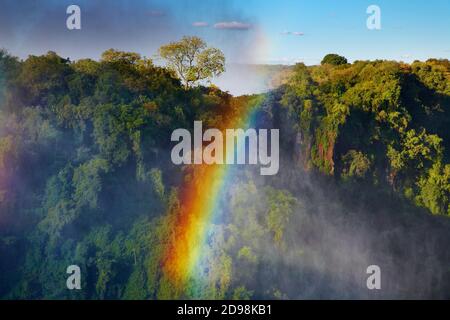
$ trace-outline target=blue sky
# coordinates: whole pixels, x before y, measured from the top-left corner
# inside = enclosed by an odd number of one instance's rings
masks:
[[[450,21],[450,1],[433,0],[425,1],[416,0],[358,1],[320,0],[322,1],[285,1],[282,6],[269,3],[259,8],[265,30],[274,42],[273,49],[270,53],[270,57],[274,59],[285,56],[288,60],[297,59],[304,60],[307,64],[318,63],[320,58],[326,53],[335,52],[345,55],[349,60],[362,59],[390,59],[410,61],[416,59],[426,59],[430,57],[449,57]],[[381,10],[381,30],[368,30],[366,26],[367,15],[366,10],[371,3],[379,6]],[[278,30],[282,28],[304,32],[304,37],[280,37]]]
[[[390,59],[407,61],[422,60],[432,57],[441,58],[450,58],[450,0],[277,0],[144,0],[140,1],[62,0],[0,0],[0,46],[23,58],[30,54],[39,54],[51,50],[73,59],[84,57],[98,58],[103,51],[111,47],[124,50],[135,51],[149,57],[153,57],[161,44],[179,39],[182,35],[199,35],[212,45],[221,48],[225,53],[229,62],[240,63],[291,63],[302,61],[308,64],[317,64],[326,53],[334,52],[344,55],[351,61],[358,59]],[[66,9],[69,4],[79,4],[82,14],[82,30],[68,31],[65,25]],[[381,30],[367,30],[366,25],[366,8],[373,3],[381,8]]]

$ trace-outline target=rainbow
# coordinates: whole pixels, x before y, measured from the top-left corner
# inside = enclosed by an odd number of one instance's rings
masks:
[[[202,264],[206,259],[202,256],[206,250],[207,242],[214,222],[221,219],[221,208],[235,172],[233,165],[203,165],[193,165],[188,169],[191,169],[179,191],[179,208],[167,248],[164,254],[162,266],[164,274],[174,286],[180,289],[187,286],[188,282],[201,287],[207,279],[202,279],[204,266]],[[222,130],[229,128],[239,128],[246,129],[254,126],[262,97],[257,98],[243,103],[234,114],[225,121]],[[244,148],[245,146],[239,144],[236,148]]]

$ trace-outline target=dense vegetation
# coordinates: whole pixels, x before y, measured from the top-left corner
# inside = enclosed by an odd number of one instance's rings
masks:
[[[300,158],[305,168],[316,168],[327,175],[335,175],[339,180],[360,179],[382,187],[390,188],[408,198],[417,205],[425,207],[433,214],[450,215],[449,198],[450,167],[449,163],[450,137],[449,123],[450,65],[448,61],[429,60],[425,63],[416,61],[411,65],[382,61],[368,62],[358,61],[351,65],[335,67],[328,65],[308,68],[298,64],[282,98],[282,104],[289,109],[289,117],[294,117],[302,142]]]
[[[216,226],[210,260],[211,277],[201,292],[174,292],[162,278],[159,258],[170,235],[171,220],[178,204],[177,189],[184,177],[184,169],[172,165],[170,159],[170,134],[176,127],[191,128],[195,119],[214,127],[255,97],[234,97],[214,87],[186,87],[169,71],[136,54],[109,50],[97,61],[87,59],[71,62],[52,52],[21,61],[0,51],[0,298],[29,298],[144,299],[194,297],[206,298],[391,297],[448,297],[450,293],[450,226],[445,216],[450,214],[450,99],[450,61],[438,60],[408,64],[386,61],[358,61],[351,64],[331,63],[310,67],[297,63],[288,82],[263,97],[260,126],[280,128],[282,150],[280,174],[274,177],[262,177],[247,168],[242,169],[224,208],[227,218]],[[387,271],[385,290],[380,294],[368,292],[365,286],[365,268],[376,261]],[[82,291],[66,290],[66,266],[77,263],[83,270]]]

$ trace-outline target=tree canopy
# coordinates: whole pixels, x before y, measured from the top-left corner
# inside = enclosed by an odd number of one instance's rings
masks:
[[[348,62],[346,58],[337,54],[328,54],[322,59],[321,64],[324,65],[322,64],[340,65],[347,64]]]
[[[433,297],[449,298],[450,278],[449,226],[450,200],[450,61],[436,59],[408,64],[391,61],[358,61],[351,64],[295,65],[283,85],[261,95],[234,97],[216,87],[202,85],[201,81],[219,69],[207,64],[211,53],[199,39],[185,38],[182,42],[169,45],[168,58],[177,51],[183,58],[179,62],[186,78],[174,74],[173,66],[161,67],[137,53],[108,49],[98,62],[89,58],[71,62],[53,52],[20,60],[0,50],[0,298],[41,299],[127,299],[207,298],[211,299],[366,298],[372,297],[355,274],[365,274],[368,261],[384,261],[395,279],[394,285],[383,288],[384,297],[414,298]],[[236,166],[208,229],[201,263],[183,289],[175,286],[161,270],[162,260],[177,227],[177,214],[186,196],[179,187],[195,178],[196,169],[191,166],[174,166],[170,160],[171,134],[177,127],[192,130],[194,120],[202,120],[205,128],[218,128],[229,119],[246,113],[250,105],[256,105],[255,128],[280,128],[280,173],[270,179],[260,176],[253,166]],[[66,290],[67,265],[79,265],[82,271],[82,290]],[[193,286],[199,274],[201,286]],[[196,69],[206,65],[206,72]]]
[[[190,37],[185,36],[180,41],[174,42],[161,46],[159,50],[159,54],[166,62],[168,67],[178,76],[187,89],[200,81],[210,79],[213,77],[218,76],[225,71],[225,58],[222,52],[216,48],[207,47],[206,43],[200,38],[194,36]]]

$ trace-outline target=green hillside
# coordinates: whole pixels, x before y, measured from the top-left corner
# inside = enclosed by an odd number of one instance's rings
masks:
[[[213,86],[184,87],[173,73],[134,53],[104,54],[100,61],[89,60],[69,61],[52,52],[20,61],[1,50],[0,59],[0,298],[47,299],[76,298],[91,299],[226,298],[450,298],[450,293],[450,202],[450,61],[432,60],[407,64],[390,61],[357,61],[351,64],[294,65],[273,90],[260,95],[234,97]],[[192,128],[194,120],[202,120],[206,127],[215,127],[257,99],[263,100],[257,127],[280,128],[280,174],[264,178],[251,168],[239,169],[223,210],[226,218],[213,227],[217,229],[208,252],[210,277],[201,292],[189,289],[178,291],[161,274],[161,255],[171,234],[170,225],[179,201],[179,188],[188,169],[172,164],[170,135],[175,128]],[[368,292],[365,286],[365,268],[371,264],[380,264],[385,272],[386,285],[381,293]],[[83,291],[66,291],[66,266],[77,263],[83,270]]]

